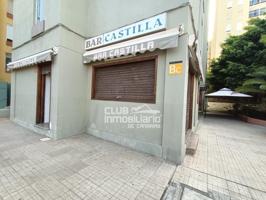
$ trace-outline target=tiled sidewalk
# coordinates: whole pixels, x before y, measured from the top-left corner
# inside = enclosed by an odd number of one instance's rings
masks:
[[[82,199],[103,200],[107,199],[116,200],[132,199],[145,200],[151,200],[160,199],[169,181],[175,170],[176,166],[154,157],[127,149],[115,144],[94,138],[86,135],[55,141],[40,142],[41,136],[35,134],[14,124],[7,120],[0,120],[0,200],[37,200],[41,199],[54,200],[61,200]]]
[[[199,143],[197,151],[194,156],[186,156],[183,165],[178,167],[173,178],[173,182],[187,185],[217,200],[266,200],[266,127],[257,126],[241,122],[233,119],[217,117],[214,116],[205,118],[201,124],[197,133],[200,135]]]
[[[103,200],[107,199],[114,200],[134,199],[141,200],[159,200],[167,187],[172,175],[174,175],[169,189],[176,187],[174,195],[165,195],[167,200],[188,200],[195,199],[208,200],[212,199],[219,200],[266,200],[266,127],[255,126],[231,119],[212,117],[207,117],[200,125],[198,132],[200,136],[198,150],[194,156],[186,156],[183,165],[177,167],[160,159],[125,148],[118,145],[85,135],[56,141],[40,142],[40,136],[18,126],[7,120],[0,119],[0,200],[38,200],[44,199],[55,200],[82,199]]]

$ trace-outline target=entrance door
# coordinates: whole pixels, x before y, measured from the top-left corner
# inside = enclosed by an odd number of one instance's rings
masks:
[[[193,102],[194,86],[194,74],[190,72],[189,74],[188,83],[187,103],[187,107],[186,122],[186,130],[188,130],[192,129],[192,124],[193,108]]]
[[[44,103],[44,123],[49,123],[50,121],[50,99],[51,81],[51,77],[50,73],[45,75],[45,86]]]
[[[38,124],[45,124],[49,125],[50,121],[50,111],[51,91],[51,63],[46,63],[38,66],[38,76],[37,95],[37,103],[36,122]]]

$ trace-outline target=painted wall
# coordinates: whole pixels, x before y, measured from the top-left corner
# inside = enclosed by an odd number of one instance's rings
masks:
[[[7,96],[8,84],[6,83],[0,82],[0,109],[5,108],[7,106],[7,102],[8,98]]]
[[[140,128],[134,129],[128,128],[127,124],[119,123],[105,123],[105,108],[109,108],[118,109],[126,107],[130,110],[137,107],[145,105],[142,103],[122,102],[108,101],[91,100],[92,76],[92,67],[88,66],[89,71],[88,76],[90,80],[88,86],[89,94],[87,104],[88,102],[88,133],[102,138],[108,139],[115,142],[132,147],[132,148],[137,149],[154,154],[161,157],[162,153],[161,147],[162,143],[162,130],[163,126],[162,122],[163,118],[161,118],[160,128]],[[147,104],[151,109],[160,111],[163,116],[164,94],[164,84],[165,62],[165,52],[158,52],[157,78],[156,87],[156,104]]]
[[[37,66],[31,66],[22,70],[16,70],[12,72],[11,81],[12,81],[11,88],[11,110],[10,115],[10,119],[41,134],[49,135],[51,137],[55,138],[57,119],[58,111],[57,107],[58,103],[57,85],[58,79],[58,72],[59,66],[57,63],[57,57],[55,57],[52,66],[52,70],[51,75],[52,79],[51,102],[51,120],[52,128],[49,132],[45,132],[35,127],[36,117],[36,107],[37,85]],[[38,53],[51,48],[55,46],[60,46],[60,30],[61,29],[57,28],[40,37],[36,40],[34,40],[13,51],[13,59],[16,60]],[[31,107],[28,112],[24,112],[24,115],[22,110],[20,110],[25,104]],[[22,99],[19,92],[23,87],[25,92],[26,91],[25,95]],[[26,105],[25,110],[29,108]],[[28,73],[28,80],[26,77]],[[20,33],[15,33],[15,35]],[[20,92],[23,94],[23,91]]]
[[[13,107],[15,107],[15,110],[13,111],[14,115],[13,115],[15,119],[19,121],[33,124],[35,123],[36,115],[36,107],[37,85],[37,67],[30,67],[22,70],[17,71],[14,73],[12,73],[12,87],[14,90],[15,96],[12,96],[13,102]]]
[[[62,28],[61,27],[60,32],[61,43],[60,47],[58,56],[57,54],[58,63],[59,67],[57,73],[57,90],[55,95],[57,96],[57,111],[56,138],[61,138],[86,132],[87,118],[87,106],[86,102],[88,97],[88,69],[84,66],[82,62],[83,48],[84,40],[78,36]]]
[[[186,111],[187,94],[188,72],[189,65],[188,62],[188,51],[187,47],[188,41],[188,35],[186,34],[179,38],[179,45],[177,49],[172,49],[167,51],[166,69],[168,66],[169,62],[177,60],[177,61],[181,60],[183,63],[183,71],[182,75],[174,76],[170,76],[166,72],[165,79],[165,94],[164,98],[165,100],[164,111],[163,144],[163,156],[165,159],[173,161],[177,163],[181,163],[184,157],[185,153],[185,133]]]
[[[13,47],[15,48],[20,45],[24,44],[26,42],[30,42],[32,38],[32,33],[31,35],[32,28],[35,23],[35,19],[34,6],[34,0],[15,0],[14,3],[14,36],[14,42]],[[47,30],[54,26],[60,22],[60,4],[61,0],[56,1],[52,0],[46,0],[45,3],[45,29]]]
[[[87,37],[88,27],[89,22],[88,21],[88,9],[90,2],[89,0],[81,0],[77,1],[69,0],[61,0],[60,9],[60,23],[61,23],[68,27],[72,30],[80,34],[85,37]],[[85,45],[82,45],[82,49],[83,47]]]
[[[107,32],[115,29],[135,22],[152,16],[165,11],[179,6],[189,1],[187,0],[136,0],[135,1],[129,0],[114,0],[110,1],[100,0],[89,0],[88,22],[88,36],[92,37],[97,35],[101,33]],[[111,12],[105,12],[109,10]]]
[[[5,72],[6,66],[6,53],[11,53],[12,49],[12,47],[6,45],[6,40],[7,24],[13,25],[12,24],[12,19],[11,19],[7,17],[8,5],[8,0],[1,0],[0,3],[0,81],[6,82],[10,82],[10,74]]]
[[[120,102],[108,101],[90,100],[91,89],[92,67],[88,65],[89,75],[89,79],[88,88],[89,92],[88,109],[88,126],[87,133],[128,146],[135,149],[153,154],[175,162],[180,163],[183,158],[185,149],[185,128],[186,102],[188,63],[188,52],[187,48],[189,31],[193,29],[188,27],[189,11],[188,7],[184,7],[168,12],[167,28],[173,28],[180,24],[184,24],[185,30],[185,34],[179,38],[179,43],[177,48],[166,50],[168,51],[158,51],[159,55],[157,70],[157,88],[156,104],[148,104],[151,109],[159,110],[161,112],[162,116],[161,124],[159,129],[129,129],[126,125],[120,124],[109,124],[104,122],[105,117],[104,108],[109,107],[117,108],[124,107],[130,108],[144,105],[140,103]],[[168,64],[173,61],[183,61],[183,71],[182,75],[172,76],[168,74]],[[127,25],[132,19],[127,19],[130,20],[123,25]],[[99,19],[104,20],[106,18],[102,16]],[[97,22],[98,19],[94,18]],[[96,33],[101,34],[102,32]]]
[[[37,87],[37,79],[24,80],[25,83],[19,80],[23,73],[15,70],[12,74],[14,84],[18,78],[18,83],[26,89],[29,84],[31,92],[27,92],[27,98],[20,98],[18,91],[20,86],[15,84],[12,87],[12,100],[11,119],[37,132],[49,135],[54,138],[59,138],[81,133],[85,131],[86,122],[85,113],[86,109],[87,69],[83,66],[82,61],[83,48],[84,44],[84,39],[60,26],[53,27],[59,23],[64,22],[69,26],[76,24],[80,27],[86,27],[86,24],[82,24],[77,21],[81,18],[69,17],[70,11],[73,11],[73,6],[69,5],[74,1],[46,1],[45,6],[45,20],[47,32],[35,38],[31,38],[31,29],[34,23],[34,1],[29,0],[25,1],[17,0],[14,4],[14,12],[16,15],[14,20],[15,26],[15,47],[13,59],[15,60],[32,55],[56,46],[59,48],[59,53],[55,58],[52,67],[51,123],[51,130],[48,132],[38,130],[35,126],[36,100],[36,95],[37,89],[32,87]],[[23,117],[18,111],[26,102],[32,105],[30,112],[25,112]],[[37,70],[27,74],[30,76],[37,76]],[[82,5],[77,4],[76,9],[86,7]],[[32,67],[27,70],[33,69],[37,69],[36,67]],[[81,31],[76,28],[76,31]],[[59,11],[62,11],[61,15]],[[70,27],[74,29],[75,27]],[[26,34],[21,34],[23,32]],[[83,119],[83,124],[81,119]]]

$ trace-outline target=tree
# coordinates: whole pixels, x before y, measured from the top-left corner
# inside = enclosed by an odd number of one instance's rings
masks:
[[[222,46],[222,50],[221,55],[218,59],[213,60],[210,66],[211,67],[211,71],[207,78],[208,78],[208,82],[213,90],[217,90],[222,88],[227,87],[231,89],[236,90],[252,93],[264,93],[266,84],[265,74],[266,60],[266,19],[255,18],[249,21],[249,25],[245,29],[247,30],[244,34],[237,36],[230,36],[225,42]]]
[[[265,49],[260,52],[254,62],[252,67],[254,70],[253,72],[247,75],[249,78],[248,80],[244,81],[243,85],[237,89],[242,92],[253,93],[257,94],[262,95],[266,94],[266,48]],[[262,35],[260,42],[261,42],[266,46],[266,34],[264,35]]]

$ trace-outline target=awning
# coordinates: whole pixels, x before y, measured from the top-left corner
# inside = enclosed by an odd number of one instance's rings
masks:
[[[224,88],[223,88],[218,91],[205,95],[207,97],[214,97],[218,98],[221,97],[228,98],[226,97],[235,98],[250,98],[253,96],[245,94],[236,92],[231,90],[232,89]]]
[[[54,48],[47,50],[31,56],[12,62],[8,64],[7,63],[7,67],[8,71],[16,69],[21,68],[28,66],[35,65],[39,63],[52,61],[52,57],[58,54],[58,50],[55,46]]]
[[[86,64],[97,61],[109,59],[117,57],[125,56],[130,55],[134,55],[138,53],[143,53],[147,51],[153,51],[157,49],[165,50],[163,49],[165,49],[177,47],[178,44],[179,28],[175,28],[164,31],[156,33],[139,38],[134,39],[123,42],[108,46],[93,50],[85,52],[83,55],[83,62]]]

